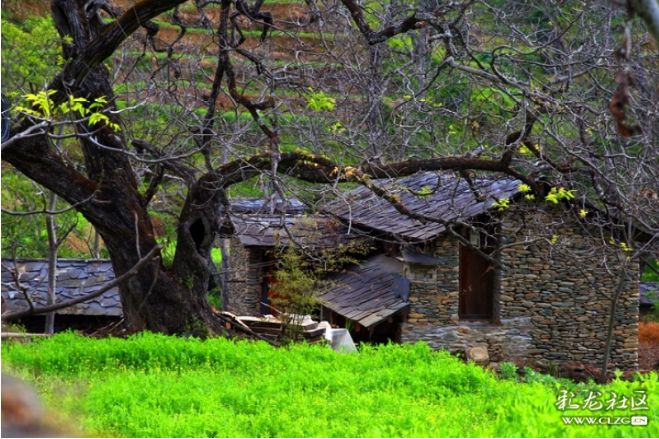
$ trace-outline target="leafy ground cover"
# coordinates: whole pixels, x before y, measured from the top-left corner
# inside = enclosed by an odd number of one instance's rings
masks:
[[[79,421],[85,431],[99,435],[154,437],[208,436],[261,437],[347,436],[364,437],[401,436],[405,437],[450,436],[616,436],[658,437],[659,387],[656,373],[640,376],[633,382],[617,380],[608,385],[574,384],[538,374],[527,374],[526,382],[496,378],[493,373],[462,362],[446,353],[433,351],[423,344],[365,347],[357,354],[338,354],[323,346],[296,345],[278,349],[265,344],[221,339],[201,340],[142,334],[126,339],[90,339],[68,333],[26,344],[2,343],[3,369],[34,383],[48,405]],[[641,412],[651,420],[646,427],[614,425],[586,426],[563,425],[561,415],[630,415],[639,413],[622,410],[595,413],[581,410],[562,412],[555,406],[561,390],[573,391],[577,397],[590,391],[630,396],[639,389],[647,393],[647,410]]]

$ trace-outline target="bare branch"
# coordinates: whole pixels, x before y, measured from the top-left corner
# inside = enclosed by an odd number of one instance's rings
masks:
[[[2,314],[2,319],[17,319],[29,316],[52,312],[72,306],[93,299],[118,286],[128,279],[136,275],[145,264],[152,260],[155,255],[161,250],[161,246],[155,246],[130,269],[120,276],[109,282],[94,292],[68,301],[58,303],[54,305],[23,311]]]

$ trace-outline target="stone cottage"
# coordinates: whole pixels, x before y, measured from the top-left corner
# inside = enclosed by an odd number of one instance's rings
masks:
[[[337,326],[350,328],[354,340],[410,342],[422,340],[434,347],[460,353],[473,346],[486,347],[492,361],[531,362],[547,366],[569,362],[600,365],[604,348],[611,295],[619,284],[622,290],[614,326],[611,366],[630,371],[637,367],[639,302],[638,263],[630,261],[623,277],[616,271],[626,255],[601,242],[600,229],[592,229],[567,205],[525,200],[518,180],[502,177],[472,178],[468,180],[446,173],[423,172],[405,178],[376,181],[379,186],[386,187],[413,215],[402,215],[392,204],[361,187],[324,206],[322,214],[307,215],[301,210],[280,209],[276,214],[247,209],[230,214],[230,297],[227,309],[242,315],[269,313],[268,298],[276,288],[271,275],[276,263],[275,248],[295,244],[310,248],[332,247],[349,239],[372,237],[374,250],[357,265],[330,276],[329,289],[320,296],[322,318]]]
[[[598,229],[591,230],[568,205],[525,200],[518,180],[502,177],[472,178],[468,180],[446,173],[422,172],[402,179],[376,181],[379,186],[387,188],[415,217],[402,214],[390,203],[362,186],[324,207],[327,213],[339,218],[350,228],[368,231],[379,238],[381,255],[387,259],[373,276],[381,282],[369,281],[369,261],[342,274],[332,289],[320,297],[324,318],[366,331],[375,341],[384,338],[402,342],[424,341],[434,347],[462,353],[471,346],[486,346],[493,361],[532,362],[547,365],[573,362],[600,365],[604,351],[611,295],[620,284],[622,292],[615,318],[611,365],[624,370],[636,370],[638,362],[639,275],[636,261],[625,261],[626,255],[603,243]],[[624,274],[618,273],[622,264],[628,268]],[[392,282],[381,284],[387,275]]]
[[[228,250],[227,280],[229,293],[226,297],[227,302],[223,309],[239,315],[252,315],[273,314],[270,304],[272,296],[276,294],[274,271],[276,267],[277,252],[291,245],[313,252],[328,248],[334,248],[351,238],[342,222],[327,215],[311,214],[307,213],[303,204],[293,198],[289,200],[276,200],[276,205],[271,209],[264,200],[231,200],[231,211],[223,228],[224,232],[225,246]]]

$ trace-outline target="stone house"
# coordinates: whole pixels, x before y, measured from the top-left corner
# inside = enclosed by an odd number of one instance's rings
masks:
[[[346,227],[338,220],[325,215],[307,214],[303,205],[294,198],[286,202],[278,201],[274,209],[269,209],[264,200],[232,200],[231,209],[223,228],[225,242],[224,246],[228,253],[227,264],[225,268],[229,294],[225,295],[224,309],[239,315],[256,315],[273,314],[270,304],[272,296],[276,294],[274,272],[276,268],[277,252],[291,245],[295,245],[309,251],[317,251],[327,248],[334,248],[350,239]]]
[[[412,217],[401,213],[390,203],[362,186],[323,206],[324,216],[316,216],[315,230],[323,230],[325,245],[344,238],[347,231],[360,232],[376,239],[375,251],[360,264],[331,276],[331,288],[320,296],[321,316],[336,325],[350,328],[356,340],[411,342],[422,340],[436,348],[460,353],[473,346],[486,346],[492,361],[530,362],[546,366],[569,362],[599,365],[604,351],[611,295],[619,285],[622,291],[615,318],[611,366],[632,371],[638,365],[639,274],[636,260],[622,264],[625,254],[601,243],[600,230],[590,229],[567,204],[525,200],[517,180],[501,177],[463,179],[448,173],[423,172],[401,179],[375,181],[385,187],[412,213]],[[280,215],[279,223],[253,217],[253,221],[262,223],[260,229],[232,220],[240,229],[232,239],[232,267],[244,267],[233,271],[233,288],[242,281],[246,287],[231,289],[231,296],[239,313],[254,314],[256,295],[267,296],[262,270],[273,265],[275,260],[264,261],[271,235],[283,236],[282,229],[296,220],[293,215]],[[618,272],[621,265],[628,267],[623,275]],[[263,284],[246,286],[257,279]]]

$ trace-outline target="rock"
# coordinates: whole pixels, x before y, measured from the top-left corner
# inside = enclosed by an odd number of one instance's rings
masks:
[[[2,416],[1,437],[65,437],[70,436],[58,431],[51,425],[35,389],[18,379],[8,375],[3,372],[1,380],[2,386]],[[70,435],[74,437],[79,435]]]
[[[487,347],[482,345],[480,346],[475,346],[467,348],[465,352],[467,360],[483,366],[488,364],[490,359]]]

